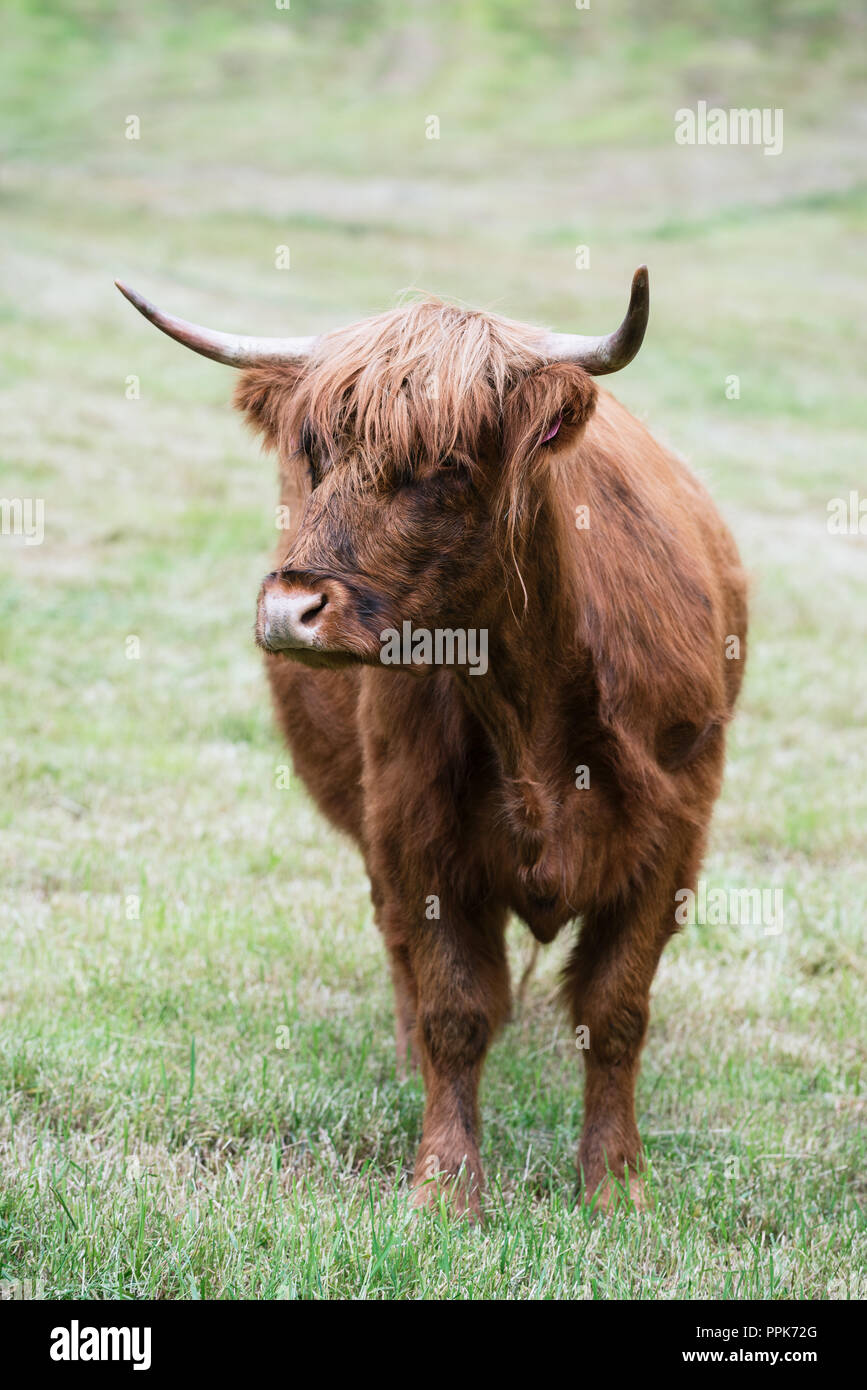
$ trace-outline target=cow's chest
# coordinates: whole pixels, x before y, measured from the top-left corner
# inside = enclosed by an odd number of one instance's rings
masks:
[[[549,773],[545,780],[516,783],[500,771],[480,801],[475,836],[484,850],[486,868],[495,893],[524,921],[539,940],[550,941],[564,924],[581,913],[604,892],[616,870],[614,813],[606,788],[588,785],[579,773]]]
[[[466,884],[471,894],[480,889],[521,917],[540,940],[550,940],[565,923],[586,909],[616,872],[615,800],[588,742],[575,737],[568,759],[559,754],[567,739],[546,739],[547,758],[528,744],[518,767],[510,769],[487,728],[453,694],[444,681],[423,683],[396,675],[390,686],[371,681],[368,690],[377,697],[364,706],[363,733],[367,835],[377,861],[391,879],[414,885],[447,873],[451,884]]]

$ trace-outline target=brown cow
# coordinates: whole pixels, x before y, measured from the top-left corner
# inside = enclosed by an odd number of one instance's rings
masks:
[[[586,1195],[605,1205],[622,1194],[624,1178],[640,1201],[642,1158],[633,1099],[652,980],[663,947],[676,928],[675,893],[694,885],[723,769],[725,731],[741,681],[746,633],[745,582],[733,540],[693,473],[592,379],[627,363],[640,346],[649,309],[645,268],[636,273],[628,316],[611,337],[591,339],[551,333],[434,301],[416,302],[317,340],[239,339],[174,320],[124,288],[130,300],[158,326],[196,351],[245,369],[235,402],[280,458],[282,493],[295,521],[261,590],[255,636],[266,657],[276,710],[298,770],[324,814],[357,841],[369,871],[376,917],[389,953],[396,997],[398,1062],[421,1064],[427,1104],[413,1181],[419,1205],[455,1177],[459,1205],[478,1210],[481,1179],[477,1090],[487,1048],[509,1012],[511,992],[503,934],[511,911],[544,943],[577,917],[582,925],[566,967],[563,991],[586,1046],[585,1121],[577,1157]]]

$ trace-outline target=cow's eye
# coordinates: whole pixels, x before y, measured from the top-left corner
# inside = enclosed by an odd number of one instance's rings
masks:
[[[311,482],[311,486],[315,488],[321,480],[321,472],[318,466],[316,444],[313,433],[308,422],[304,422],[300,433],[299,444],[299,451],[305,462]]]
[[[313,453],[301,450],[301,456],[306,467],[311,486],[314,490],[321,481],[321,473],[315,456]]]
[[[410,492],[435,500],[439,499],[444,500],[457,488],[463,489],[471,480],[470,470],[461,459],[447,458],[438,463],[435,468],[421,468],[410,465],[399,471],[393,482],[394,492]]]
[[[302,459],[307,472],[312,490],[316,488],[321,480],[317,466],[314,457],[302,449],[299,449],[299,458]]]
[[[472,475],[471,470],[467,463],[458,458],[447,458],[443,463],[438,472],[438,476],[447,486],[465,488],[472,482]]]

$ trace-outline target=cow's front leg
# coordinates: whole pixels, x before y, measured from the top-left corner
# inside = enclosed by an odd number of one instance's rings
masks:
[[[635,1091],[640,1055],[648,1025],[650,988],[662,950],[676,928],[674,895],[678,887],[690,887],[692,882],[692,863],[686,881],[668,866],[635,894],[617,903],[587,914],[577,943],[567,965],[565,983],[578,1043],[585,1060],[585,1114],[577,1161],[586,1200],[594,1200],[602,1210],[617,1201],[627,1185],[631,1199],[638,1208],[646,1204],[642,1179],[643,1159],[635,1112]],[[613,1186],[609,1173],[623,1187]]]
[[[418,996],[416,1034],[426,1092],[422,1140],[417,1155],[413,1181],[415,1205],[435,1204],[441,1188],[450,1190],[459,1211],[479,1212],[483,1177],[479,1151],[478,1088],[487,1048],[509,1012],[509,976],[504,944],[505,912],[482,908],[472,911],[448,908],[444,902],[441,920],[429,921],[411,937],[409,945]]]

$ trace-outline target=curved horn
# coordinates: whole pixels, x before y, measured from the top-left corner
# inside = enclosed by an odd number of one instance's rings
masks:
[[[544,347],[545,354],[553,360],[570,361],[582,366],[590,375],[602,375],[614,372],[626,366],[636,355],[642,344],[649,316],[649,284],[647,267],[643,265],[637,269],[633,277],[630,300],[626,315],[619,328],[609,335],[598,337],[553,333],[548,334]]]
[[[260,365],[295,362],[309,355],[315,339],[311,337],[284,338],[261,338],[236,335],[214,331],[165,313],[129,287],[116,279],[115,285],[140,313],[163,332],[190,349],[208,358],[237,368],[252,367]]]

